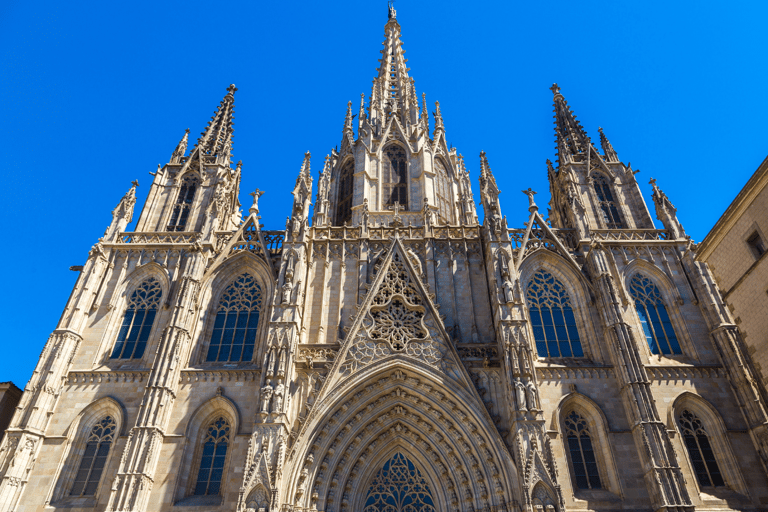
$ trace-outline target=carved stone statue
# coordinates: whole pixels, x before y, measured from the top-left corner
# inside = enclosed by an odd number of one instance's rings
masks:
[[[519,380],[521,379],[516,379],[515,383],[516,393],[518,405],[519,410],[527,410],[526,403],[526,388],[524,384]]]
[[[273,399],[272,408],[271,412],[276,413],[280,413],[283,403],[283,399],[285,390],[285,386],[281,383],[277,385],[274,391]]]
[[[528,409],[533,411],[539,409],[538,400],[538,393],[533,381],[529,381],[527,385],[527,393]]]
[[[504,280],[503,286],[504,292],[504,296],[507,303],[511,303],[514,302],[514,288],[512,283],[508,275]]]
[[[273,391],[272,387],[268,385],[261,388],[261,413],[269,413],[269,407]]]
[[[366,197],[363,202],[363,204],[361,216],[361,226],[367,227],[369,222],[369,213],[368,200]]]
[[[281,304],[291,304],[291,297],[293,288],[293,284],[290,280],[286,280],[285,284],[282,287],[282,297]]]

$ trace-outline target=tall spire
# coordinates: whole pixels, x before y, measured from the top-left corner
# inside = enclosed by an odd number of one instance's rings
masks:
[[[550,89],[554,95],[555,130],[561,164],[564,160],[564,157],[578,154],[585,150],[590,144],[585,132],[568,105],[562,94],[558,85],[554,84]],[[561,154],[564,152],[568,154]]]
[[[370,109],[372,121],[379,115],[386,115],[393,111],[401,114],[401,118],[404,122],[414,95],[408,93],[411,89],[411,81],[408,75],[409,70],[406,66],[407,60],[404,56],[405,51],[402,47],[400,26],[396,19],[394,8],[389,4],[389,19],[385,26],[385,40],[383,44],[382,57],[379,61],[378,75],[374,80]]]
[[[184,156],[186,152],[188,144],[188,138],[190,130],[191,129],[187,128],[184,135],[178,144],[172,155],[171,159],[171,163],[178,164]]]
[[[610,142],[605,135],[601,126],[598,130],[600,134],[600,138],[601,144],[605,158],[606,162],[620,162],[616,152]]]
[[[234,117],[234,93],[238,90],[233,83],[227,89],[227,93],[221,102],[217,110],[198,140],[196,145],[204,155],[208,155],[228,158],[231,154],[233,133],[234,129],[233,123]]]
[[[422,105],[421,118],[424,123],[424,127],[427,134],[429,133],[429,117],[426,98],[426,94],[422,92]]]

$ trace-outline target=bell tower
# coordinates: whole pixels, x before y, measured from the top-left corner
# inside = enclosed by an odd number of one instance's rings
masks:
[[[653,229],[654,225],[631,166],[620,161],[616,152],[600,127],[599,131],[603,155],[598,152],[561,93],[557,84],[553,84],[555,129],[558,159],[557,169],[547,159],[548,173],[552,198],[550,204],[550,219],[553,227],[577,229],[581,239],[586,238],[592,230],[619,229]]]
[[[444,125],[439,103],[434,103],[434,129],[431,134],[425,94],[420,107],[413,78],[408,75],[407,61],[400,36],[401,32],[394,8],[390,6],[378,72],[374,80],[366,109],[364,94],[357,114],[353,115],[352,102],[348,103],[340,145],[328,156],[319,182],[314,225],[387,226],[393,224],[420,226],[426,224],[439,225],[478,224],[469,178],[462,159],[455,149],[447,145]],[[354,131],[353,117],[357,117],[357,135]]]
[[[241,162],[233,169],[231,165],[234,111],[234,93],[238,90],[234,85],[230,85],[225,96],[188,156],[186,155],[189,138],[188,128],[165,166],[158,166],[145,204],[136,227],[136,232],[202,232],[204,239],[209,240],[214,231],[235,229],[240,222],[238,194],[241,171]]]

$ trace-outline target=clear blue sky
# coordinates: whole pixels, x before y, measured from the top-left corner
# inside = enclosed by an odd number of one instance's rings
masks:
[[[197,1],[69,2],[7,0],[0,3],[0,89],[5,182],[0,193],[0,217],[5,228],[3,315],[4,336],[0,378],[25,386],[49,333],[54,329],[77,276],[68,266],[81,265],[111,219],[110,212],[134,178],[140,181],[137,216],[157,164],[166,162],[187,126],[196,138],[232,82],[237,85],[234,158],[244,160],[241,203],[249,205],[247,193],[258,187],[266,191],[260,202],[266,228],[282,229],[291,205],[290,191],[306,150],[311,151],[314,176],[321,170],[324,155],[340,142],[347,100],[358,106],[360,93],[370,94],[386,20],[386,1],[288,2]],[[449,141],[465,156],[477,198],[480,150],[485,150],[502,191],[501,202],[511,227],[525,223],[527,200],[519,190],[533,186],[540,206],[549,200],[545,160],[554,158],[551,83],[556,82],[595,142],[601,125],[624,162],[631,161],[650,204],[649,178],[654,177],[672,200],[688,233],[700,242],[768,152],[768,125],[764,106],[768,68],[764,20],[768,18],[768,2],[473,2],[400,0],[395,2],[417,94],[440,101]]]

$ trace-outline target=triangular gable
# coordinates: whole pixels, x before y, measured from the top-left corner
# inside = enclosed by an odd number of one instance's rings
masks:
[[[234,234],[224,247],[221,250],[211,266],[211,268],[215,268],[226,259],[242,251],[248,251],[263,258],[276,276],[275,270],[271,260],[270,254],[259,225],[259,220],[257,216],[252,213]]]
[[[542,242],[551,242],[555,247],[557,252],[573,265],[576,270],[580,272],[581,268],[568,250],[563,244],[559,238],[551,229],[536,208],[531,213],[525,234],[519,252],[518,259],[515,266],[518,271],[525,257],[534,251],[526,252],[528,245],[531,241],[530,237],[532,229],[541,229],[548,237],[537,241]]]
[[[408,147],[408,149],[413,151],[409,142],[409,138],[401,124],[398,116],[392,115],[381,137],[382,145],[384,145],[392,140],[398,140]]]
[[[395,238],[386,255],[377,266],[377,273],[368,293],[360,306],[317,399],[322,400],[341,382],[379,361],[399,356],[417,361],[450,378],[466,389],[475,389],[452,344],[435,305],[413,266],[399,238]]]

